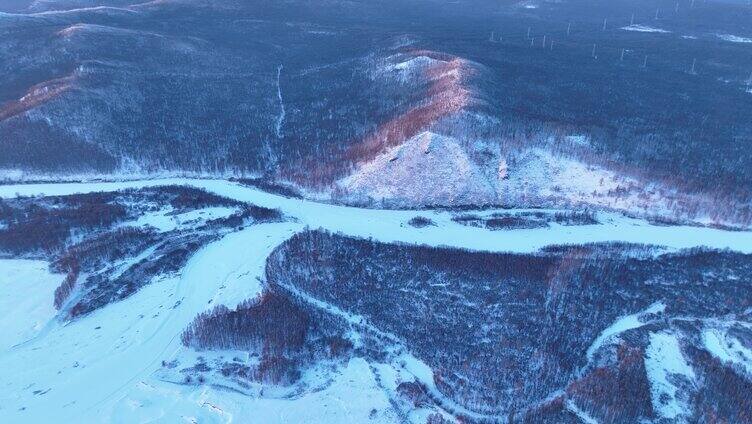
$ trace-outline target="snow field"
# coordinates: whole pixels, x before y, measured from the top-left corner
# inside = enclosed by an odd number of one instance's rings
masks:
[[[31,339],[53,318],[56,312],[53,303],[55,289],[63,280],[65,276],[49,273],[47,262],[37,260],[3,259],[0,262],[0,327],[0,352]]]

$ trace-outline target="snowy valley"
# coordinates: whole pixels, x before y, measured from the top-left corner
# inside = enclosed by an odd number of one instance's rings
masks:
[[[30,246],[9,256],[7,234],[20,230],[29,215],[4,214],[1,300],[14,313],[4,314],[2,415],[17,423],[56,420],[85,422],[233,422],[417,422],[611,422],[616,416],[664,422],[691,422],[712,415],[743,423],[746,409],[722,387],[750,385],[752,323],[749,290],[752,237],[749,233],[697,226],[659,225],[613,213],[595,213],[586,220],[564,220],[562,211],[498,210],[468,211],[433,210],[395,211],[338,206],[277,195],[238,183],[216,180],[154,180],[126,182],[0,185],[4,210],[16,210],[31,200],[65,216],[65,206],[79,201],[103,206],[128,205],[120,217],[83,228],[77,213],[62,221],[73,228],[55,251],[37,251]],[[470,213],[480,220],[502,216],[533,217],[546,223],[511,227],[466,224]],[[55,306],[56,292],[71,279],[61,264],[75,256],[79,265],[68,300]],[[165,237],[179,251],[186,245],[171,240],[190,240],[196,246],[185,256],[163,249]],[[616,388],[629,391],[632,404],[624,413],[613,404],[625,395]],[[169,212],[150,203],[156,198],[172,206]],[[531,325],[542,329],[535,337],[522,335]],[[34,281],[33,291],[18,286]],[[411,225],[420,216],[428,225]],[[115,238],[126,232],[139,237]]]

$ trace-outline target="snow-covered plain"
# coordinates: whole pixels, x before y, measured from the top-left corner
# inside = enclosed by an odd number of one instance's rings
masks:
[[[46,262],[37,260],[13,260],[5,259],[0,261],[0,352],[34,337],[53,317],[56,313],[53,303],[53,292],[63,280],[64,276],[50,273]]]
[[[0,362],[6,370],[0,390],[0,414],[12,422],[90,422],[138,422],[149,417],[143,409],[134,410],[132,414],[109,414],[121,401],[129,403],[128,393],[142,384],[159,384],[148,377],[159,367],[162,360],[170,357],[182,348],[179,336],[199,311],[206,310],[214,298],[231,303],[234,298],[222,289],[233,285],[236,294],[244,299],[256,297],[261,288],[257,278],[262,276],[266,257],[276,246],[302,227],[294,223],[275,223],[254,226],[242,231],[230,234],[199,251],[188,263],[179,278],[169,278],[156,281],[125,300],[97,311],[84,319],[74,321],[24,345],[0,352]]]
[[[252,398],[211,385],[178,385],[161,380],[154,375],[161,367],[161,361],[187,354],[180,341],[180,334],[197,314],[221,303],[230,307],[261,293],[265,261],[272,250],[295,233],[309,227],[390,242],[458,247],[476,250],[530,252],[552,244],[584,243],[610,241],[657,244],[672,249],[706,246],[752,253],[752,234],[689,226],[658,226],[612,213],[598,213],[599,224],[502,231],[465,226],[452,221],[452,211],[396,211],[353,208],[284,197],[223,180],[166,179],[142,181],[15,185],[0,186],[0,198],[36,195],[59,195],[177,184],[201,188],[216,194],[262,206],[280,209],[288,218],[288,222],[253,225],[211,243],[194,255],[179,276],[159,278],[128,298],[64,325],[51,326],[42,334],[3,334],[0,358],[3,374],[0,384],[0,414],[4,422],[22,423],[29,422],[260,422],[360,422],[371,419],[388,422],[401,421],[385,393],[395,387],[397,379],[416,378],[426,384],[433,382],[430,369],[406,353],[401,363],[369,364],[361,359],[352,359],[323,389],[287,398],[262,397]],[[589,358],[602,345],[623,331],[644,324],[649,315],[658,314],[664,305],[657,303],[646,310],[623,318],[605,331],[588,354]],[[44,264],[34,263],[27,279],[34,279],[40,292],[33,295],[39,305],[52,304],[52,291],[62,277],[48,275]],[[34,328],[55,320],[49,308],[34,309],[34,313],[19,321]],[[431,219],[436,225],[417,229],[406,223],[417,214]],[[0,287],[0,306],[17,302],[18,292]],[[424,412],[413,413],[406,419],[425,422]],[[2,262],[3,269],[13,269],[13,262]],[[9,284],[23,284],[16,275]],[[716,340],[706,335],[707,345]],[[29,335],[31,339],[15,347]]]

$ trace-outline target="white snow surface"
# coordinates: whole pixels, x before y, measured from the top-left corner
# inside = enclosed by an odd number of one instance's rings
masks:
[[[63,275],[49,273],[47,262],[36,260],[0,259],[0,352],[18,344],[22,343],[36,335],[54,316],[56,312],[53,303],[55,290],[64,279]]]
[[[515,5],[515,7],[525,9],[538,9],[540,6],[538,2],[536,1],[529,0],[525,0],[520,2]]]
[[[693,387],[696,377],[693,369],[687,362],[682,353],[677,335],[667,332],[650,333],[650,341],[645,353],[645,366],[650,386],[653,408],[660,417],[675,422],[687,422],[687,416],[692,414],[689,405],[689,392],[677,386],[676,381],[682,381],[686,387]]]
[[[752,43],[752,38],[745,37],[729,34],[715,34],[715,36],[722,40],[735,43]]]
[[[171,231],[204,222],[222,218],[226,218],[239,211],[239,208],[227,207],[211,207],[193,210],[188,212],[181,213],[177,213],[169,206],[159,210],[143,214],[135,221],[122,224],[125,226],[146,227],[151,227],[156,229],[161,232]]]
[[[618,319],[611,325],[602,331],[586,352],[587,360],[591,360],[598,349],[612,340],[620,334],[633,329],[641,327],[649,322],[649,316],[661,313],[665,310],[665,305],[661,302],[655,302],[644,310],[636,313],[624,316]]]
[[[598,213],[600,224],[507,231],[497,231],[465,226],[452,221],[452,211],[397,211],[354,208],[283,197],[224,180],[164,179],[140,181],[15,185],[0,185],[0,199],[23,195],[61,195],[176,184],[200,188],[219,195],[282,211],[291,221],[254,225],[227,235],[197,251],[177,277],[160,277],[123,301],[112,304],[85,317],[35,335],[36,324],[55,319],[50,308],[53,290],[63,277],[49,275],[44,264],[23,265],[0,261],[1,270],[31,268],[28,274],[18,273],[10,280],[13,285],[23,284],[23,275],[28,275],[40,292],[27,297],[36,299],[29,309],[37,312],[17,312],[24,317],[20,330],[31,328],[31,333],[4,335],[0,352],[0,364],[4,370],[0,387],[0,414],[4,422],[21,423],[52,422],[209,422],[365,422],[373,408],[379,421],[398,422],[384,392],[396,388],[397,380],[418,379],[432,391],[433,371],[406,351],[394,364],[367,364],[361,359],[353,359],[340,370],[326,388],[286,399],[253,398],[206,385],[196,386],[173,385],[154,377],[162,362],[187,351],[180,343],[180,334],[197,314],[222,303],[231,308],[261,293],[266,258],[276,246],[306,227],[383,241],[455,247],[487,251],[531,252],[547,245],[612,241],[658,244],[671,249],[706,246],[752,252],[752,238],[749,233],[685,226],[658,226],[612,213]],[[622,318],[604,331],[588,352],[588,357],[618,334],[641,325],[665,308],[659,301],[643,311]],[[19,303],[19,291],[0,288],[0,306]],[[437,225],[415,229],[405,223],[418,214],[432,219]],[[413,422],[425,422],[426,410],[409,414]],[[739,361],[743,353],[737,346],[726,356]],[[446,408],[460,408],[444,398]],[[19,321],[15,314],[7,319]]]
[[[24,16],[42,17],[46,16],[63,15],[73,15],[84,12],[89,13],[89,12],[100,13],[104,15],[111,14],[135,14],[140,13],[136,10],[127,8],[104,6],[94,6],[90,7],[84,7],[60,10],[47,10],[34,13],[24,14]]]
[[[110,405],[104,411],[111,422],[208,423],[319,423],[346,424],[369,421],[371,409],[378,410],[377,415],[373,417],[378,422],[399,422],[391,411],[388,398],[384,390],[380,388],[375,380],[375,376],[364,359],[354,358],[338,371],[336,378],[322,390],[308,391],[291,399],[260,396],[248,396],[209,385],[195,386],[184,386],[147,380],[136,383],[124,395],[121,401]]]
[[[643,209],[648,206],[662,211],[661,199],[654,196],[647,198],[641,184],[632,179],[620,176],[609,170],[564,157],[556,157],[545,149],[531,149],[520,154],[514,159],[515,165],[510,167],[507,180],[502,185],[503,197],[513,203],[528,204],[565,203],[587,205],[626,210]],[[621,196],[614,196],[612,193],[623,189],[627,192]]]
[[[627,31],[639,32],[650,33],[670,33],[670,31],[650,26],[637,24],[626,26],[620,29]]]
[[[752,349],[746,347],[736,338],[729,335],[725,329],[711,328],[703,331],[702,337],[706,350],[723,362],[733,364],[746,371],[748,375],[752,376]]]
[[[121,401],[128,403],[127,394],[143,381],[159,384],[149,378],[162,361],[182,348],[179,335],[198,313],[209,308],[211,300],[220,299],[229,303],[238,300],[235,295],[247,299],[258,296],[260,285],[255,278],[262,275],[266,258],[272,249],[302,227],[292,222],[257,225],[228,235],[202,249],[190,259],[179,278],[168,278],[153,282],[129,298],[97,311],[83,319],[74,321],[20,347],[0,352],[0,362],[11,371],[4,373],[0,396],[0,414],[10,422],[95,422],[139,422],[148,418],[147,410],[135,409],[131,415],[108,415]],[[222,286],[239,284],[234,293],[223,292]],[[35,394],[35,390],[50,390],[43,395]]]
[[[387,66],[387,70],[390,71],[396,72],[398,77],[403,83],[423,76],[426,70],[439,63],[441,61],[425,56],[421,55],[396,63],[397,64]]]
[[[687,193],[662,184],[645,181],[596,164],[590,164],[571,156],[555,153],[550,149],[539,147],[524,148],[503,154],[481,142],[474,142],[427,131],[413,137],[399,145],[388,149],[371,160],[360,163],[355,171],[337,182],[341,197],[349,201],[383,206],[400,205],[408,207],[453,206],[475,204],[533,205],[539,207],[568,207],[591,208],[624,211],[636,216],[655,216],[690,220],[698,223],[736,225],[741,218],[728,211],[719,212],[717,205],[713,199],[700,193]],[[564,141],[575,145],[586,145],[590,142],[586,134],[567,136]]]
[[[355,173],[340,182],[340,186],[356,196],[369,196],[377,200],[390,199],[412,204],[454,204],[491,203],[496,199],[495,189],[485,178],[479,167],[474,164],[465,151],[455,139],[430,132],[423,132],[400,145],[389,150],[363,166]]]
[[[393,69],[401,71],[406,70],[422,70],[431,66],[439,62],[435,59],[425,56],[417,56],[410,59],[393,65]]]

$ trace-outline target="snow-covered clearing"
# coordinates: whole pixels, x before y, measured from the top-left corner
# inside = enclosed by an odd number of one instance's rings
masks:
[[[726,329],[711,328],[713,329],[707,329],[703,332],[702,337],[705,348],[713,355],[723,362],[733,364],[744,370],[752,377],[752,349],[746,347],[736,338],[729,335]]]
[[[624,316],[618,319],[611,325],[602,331],[586,352],[587,359],[590,361],[598,350],[601,347],[611,341],[620,334],[630,330],[638,328],[648,323],[648,318],[652,315],[662,313],[665,309],[665,305],[661,302],[656,302],[644,310],[636,313]]]
[[[670,33],[670,31],[665,30],[658,28],[645,25],[634,24],[620,28],[623,30],[628,31],[648,33]]]
[[[398,421],[386,395],[397,384],[394,376],[419,379],[436,398],[431,370],[408,353],[387,364],[369,364],[360,358],[349,361],[325,388],[286,399],[247,396],[209,385],[175,385],[154,377],[162,362],[187,351],[180,343],[180,334],[197,314],[222,303],[230,308],[261,293],[266,258],[274,248],[303,228],[320,228],[357,237],[370,237],[380,241],[455,247],[488,251],[532,252],[551,244],[584,243],[610,241],[657,244],[672,249],[705,246],[752,252],[752,238],[749,233],[687,226],[658,226],[612,213],[598,213],[598,225],[568,226],[553,224],[548,228],[500,231],[462,225],[451,220],[456,214],[448,211],[397,211],[354,208],[284,197],[225,180],[167,179],[141,181],[14,185],[0,185],[0,198],[36,195],[59,195],[177,184],[201,188],[221,196],[281,210],[291,222],[254,225],[227,235],[203,248],[191,258],[179,277],[158,278],[130,297],[65,325],[55,326],[19,346],[9,347],[34,335],[34,329],[53,319],[52,292],[63,277],[48,275],[46,264],[37,262],[1,261],[0,283],[0,306],[9,305],[14,314],[4,314],[10,325],[3,324],[0,363],[4,371],[0,388],[0,414],[6,422],[224,422],[237,421],[237,417],[251,417],[252,422],[364,422],[374,413],[377,421]],[[663,304],[657,302],[643,311],[622,318],[604,331],[587,352],[589,359],[599,348],[620,333],[644,324],[649,316],[663,311]],[[212,216],[223,216],[231,210],[199,210],[193,216],[169,216],[161,211],[137,223],[164,229]],[[729,341],[709,332],[705,343],[733,361],[741,361],[746,353],[735,345],[729,350]],[[406,224],[417,214],[431,219],[436,225],[419,229]],[[410,419],[425,423],[424,412],[410,414]],[[444,398],[445,408],[459,408]],[[24,280],[35,282],[31,292]],[[25,308],[21,300],[30,302]]]
[[[399,80],[404,83],[421,77],[426,71],[428,69],[440,63],[440,61],[426,56],[420,55],[394,64],[390,64],[385,67],[385,72],[395,72]]]
[[[53,318],[56,312],[53,303],[53,297],[54,291],[65,276],[49,273],[47,262],[34,260],[14,260],[2,259],[0,263],[0,352],[31,338],[49,321]]]
[[[752,43],[752,38],[745,37],[733,35],[731,34],[715,34],[716,37],[722,40],[735,43]]]
[[[686,219],[707,224],[718,223],[718,217],[714,217],[708,212],[718,208],[706,196],[679,192],[662,185],[649,183],[602,166],[587,163],[578,159],[555,154],[546,149],[532,148],[517,152],[510,156],[512,166],[505,164],[499,168],[503,177],[498,183],[499,198],[508,204],[569,205],[585,208],[626,211],[634,215]],[[696,210],[705,212],[691,214],[676,205],[691,204],[698,206]],[[721,223],[734,225],[733,219],[721,218]],[[568,138],[567,142],[575,144],[578,137]],[[584,143],[587,139],[579,138]]]
[[[526,1],[521,1],[513,6],[517,8],[518,8],[531,10],[540,8],[540,5],[538,1],[528,0],[524,0]]]
[[[396,422],[400,421],[390,411],[389,401],[383,389],[379,387],[367,361],[355,357],[340,370],[334,380],[322,390],[307,392],[291,399],[268,397],[253,397],[209,385],[196,386],[167,384],[151,380],[136,382],[129,391],[124,394],[120,402],[111,404],[103,411],[109,422],[126,424],[136,422],[185,423],[319,423],[346,424],[364,422]],[[377,410],[373,416],[371,410]]]
[[[696,377],[694,371],[683,356],[679,343],[679,339],[675,334],[664,332],[650,333],[650,342],[646,350],[645,366],[650,384],[653,407],[660,417],[677,422],[686,422],[685,416],[690,416],[688,393],[677,386],[677,381],[689,386],[693,386]]]
[[[142,227],[151,227],[161,232],[167,232],[204,222],[228,217],[239,211],[238,208],[224,207],[211,207],[189,211],[184,213],[175,213],[171,207],[166,207],[162,209],[142,215],[135,221],[122,224],[125,226]]]

